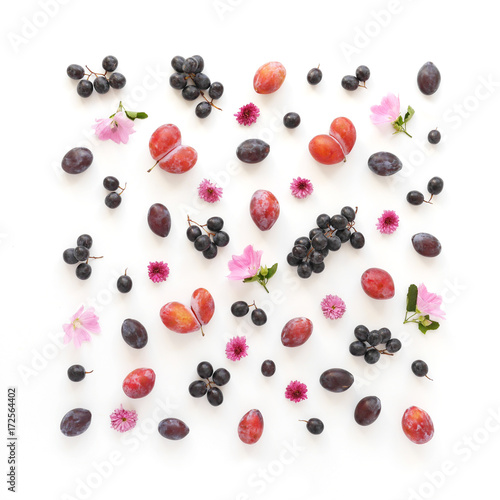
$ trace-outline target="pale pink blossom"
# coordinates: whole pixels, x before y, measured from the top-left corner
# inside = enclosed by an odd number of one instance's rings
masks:
[[[88,308],[84,313],[84,306],[81,306],[75,314],[70,319],[70,323],[66,324],[63,324],[63,328],[65,335],[62,341],[66,344],[73,340],[75,346],[80,347],[83,342],[90,341],[91,337],[89,333],[97,334],[101,331],[97,315],[95,315],[93,307]]]
[[[441,319],[445,319],[445,312],[441,310],[442,301],[442,297],[436,294],[429,292],[424,284],[420,284],[418,287],[417,303],[417,307],[418,311],[424,315],[429,315],[430,319],[435,318]]]
[[[230,273],[227,277],[232,280],[241,280],[255,276],[259,271],[263,251],[255,251],[252,245],[248,245],[244,250],[242,255],[238,256],[233,254],[232,259],[228,263]]]
[[[375,105],[370,108],[371,112],[374,113],[370,116],[372,123],[377,125],[385,123],[391,123],[398,119],[400,115],[400,101],[398,96],[397,98],[394,94],[390,93],[387,96],[383,97],[380,105]]]
[[[106,140],[110,139],[118,144],[123,143],[128,144],[129,136],[136,132],[133,129],[134,125],[134,121],[127,117],[125,113],[119,110],[115,115],[110,118],[102,119],[96,119],[97,123],[92,126],[95,130],[96,134],[100,140]]]

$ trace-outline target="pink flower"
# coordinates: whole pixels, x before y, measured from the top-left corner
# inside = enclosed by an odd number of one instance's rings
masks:
[[[85,306],[81,306],[75,314],[70,319],[70,324],[63,324],[63,328],[65,335],[62,341],[66,344],[73,340],[75,346],[80,348],[82,342],[91,340],[89,332],[97,334],[101,331],[98,321],[98,316],[94,314],[94,308],[90,307],[87,311],[83,312]]]
[[[399,223],[399,217],[394,211],[390,210],[385,210],[382,214],[378,219],[378,223],[376,225],[377,229],[383,234],[391,234],[397,230]]]
[[[302,199],[312,194],[314,188],[310,180],[305,178],[297,177],[291,182],[290,187],[293,196],[297,198]]]
[[[242,358],[247,356],[248,345],[246,343],[246,336],[238,337],[238,336],[232,338],[226,345],[225,351],[227,358],[233,361],[237,361]]]
[[[134,126],[134,121],[127,117],[125,113],[120,111],[110,118],[102,119],[96,119],[97,123],[92,126],[95,130],[96,134],[100,140],[106,140],[110,139],[118,144],[122,143],[126,144],[128,141],[131,134],[135,133]]]
[[[324,316],[329,319],[338,319],[342,317],[346,310],[345,302],[339,297],[335,295],[327,295],[321,302],[321,308]]]
[[[373,114],[370,116],[372,123],[377,125],[385,123],[391,123],[398,119],[400,115],[400,101],[398,96],[397,98],[394,94],[390,93],[387,96],[383,97],[380,105],[375,105],[370,108]]]
[[[111,427],[116,430],[122,433],[134,428],[137,422],[137,414],[135,410],[125,410],[121,404],[119,408],[114,410],[110,416],[111,422]]]
[[[212,203],[219,201],[222,196],[223,190],[222,188],[216,187],[218,186],[205,178],[198,187],[198,194],[200,198],[207,202]]]
[[[169,275],[169,268],[168,264],[161,261],[157,262],[150,262],[148,266],[148,274],[150,279],[155,283],[166,281],[166,280]]]
[[[255,276],[259,271],[263,251],[254,251],[252,245],[248,245],[244,250],[241,256],[232,255],[232,259],[228,263],[230,273],[227,277],[232,280],[241,280]]]
[[[420,284],[418,287],[417,303],[417,307],[418,311],[424,315],[428,315],[439,319],[445,319],[445,312],[441,310],[442,299],[439,295],[429,292],[424,284]]]
[[[258,117],[260,116],[260,110],[254,103],[250,103],[241,107],[238,113],[235,114],[237,122],[242,125],[248,126],[256,122]]]
[[[301,401],[307,399],[307,386],[299,381],[291,381],[286,388],[285,395],[286,398],[296,403]]]

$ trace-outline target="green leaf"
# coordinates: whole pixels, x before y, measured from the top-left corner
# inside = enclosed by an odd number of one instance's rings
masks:
[[[429,329],[420,323],[418,325],[419,330],[424,334],[426,334],[427,330]]]
[[[247,278],[246,278],[242,281],[245,283],[259,281],[260,279],[259,275],[257,273],[255,276]]]
[[[144,119],[148,118],[148,115],[144,112],[138,112],[136,118],[139,119]]]
[[[126,116],[130,119],[133,120],[135,120],[137,117],[137,112],[127,111],[125,111]]]
[[[278,263],[275,263],[272,267],[268,269],[267,279],[269,280],[277,271],[278,265]]]
[[[415,114],[415,110],[410,106],[408,106],[408,109],[405,115],[404,119],[404,123],[408,122],[413,116]]]
[[[415,312],[417,303],[418,289],[416,285],[412,284],[413,285],[410,285],[408,289],[407,300],[407,305],[406,310],[409,312]]]
[[[430,324],[426,326],[421,323],[418,324],[418,327],[421,332],[425,334],[430,330],[436,330],[439,328],[440,324],[437,322],[430,320],[429,319],[429,315],[425,315],[425,319],[431,322]]]

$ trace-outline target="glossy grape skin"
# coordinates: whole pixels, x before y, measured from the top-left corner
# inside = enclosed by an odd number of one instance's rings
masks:
[[[381,342],[382,344],[386,344],[391,338],[391,331],[387,328],[383,327],[378,330],[381,336]]]
[[[312,274],[313,270],[312,269],[312,265],[306,262],[303,262],[297,266],[297,273],[299,277],[305,279],[309,278]]]
[[[401,160],[391,152],[383,152],[378,152],[371,155],[368,160],[368,166],[371,171],[376,174],[380,176],[389,176],[393,175],[401,170],[403,166]]]
[[[196,238],[194,242],[194,246],[196,250],[202,252],[206,250],[210,247],[211,243],[210,237],[205,234],[203,234]]]
[[[427,95],[431,95],[435,93],[438,89],[440,85],[441,77],[440,73],[437,67],[431,62],[426,62],[420,69],[417,76],[417,83],[420,90],[423,94]]]
[[[115,71],[118,65],[118,61],[116,57],[110,55],[105,57],[102,62],[102,66],[105,71],[110,72],[111,72]]]
[[[79,261],[75,258],[74,253],[74,248],[67,248],[63,253],[63,259],[65,263],[70,264],[75,264]]]
[[[195,114],[198,118],[203,119],[207,117],[211,114],[212,108],[212,107],[208,102],[204,101],[199,103],[198,103],[196,107],[195,108]]]
[[[191,57],[197,62],[197,67],[195,71],[195,73],[198,73],[203,71],[204,67],[204,59],[199,55],[195,55]]]
[[[312,252],[309,257],[311,263],[314,264],[319,264],[323,262],[325,257],[323,255],[320,251],[316,251],[316,250]]]
[[[77,86],[77,92],[80,97],[87,98],[93,93],[94,87],[90,81],[88,80],[80,80]]]
[[[218,253],[218,247],[212,242],[211,242],[207,249],[203,250],[202,253],[205,258],[210,260],[216,257]]]
[[[311,241],[314,236],[318,234],[323,234],[323,230],[321,228],[317,227],[312,229],[311,229],[309,233],[309,246],[307,246],[308,249],[311,245]]]
[[[87,280],[90,276],[92,272],[92,269],[90,265],[86,263],[80,263],[76,268],[75,273],[78,279],[83,280]]]
[[[350,242],[353,248],[358,249],[360,249],[364,247],[365,243],[365,239],[363,234],[359,232],[355,232],[350,235]]]
[[[324,425],[322,421],[320,419],[316,418],[312,418],[307,421],[306,426],[307,430],[312,434],[314,435],[318,435],[322,433],[324,429]]]
[[[442,247],[438,239],[434,236],[428,233],[416,233],[412,238],[412,244],[417,253],[423,256],[428,257],[434,257],[438,256],[441,252]]]
[[[184,438],[188,435],[189,431],[189,427],[182,421],[178,419],[174,418],[168,418],[159,422],[158,427],[158,431],[162,437],[166,438],[170,440],[180,440]]]
[[[287,262],[289,265],[294,267],[299,265],[299,264],[302,260],[302,259],[295,257],[291,251],[287,256]]]
[[[299,126],[299,125],[301,121],[300,117],[297,113],[293,112],[290,112],[285,115],[283,119],[283,123],[286,128],[293,129]]]
[[[79,65],[75,64],[71,64],[67,69],[67,75],[72,79],[76,80],[80,80],[84,77],[85,71],[83,67]]]
[[[208,229],[211,231],[219,231],[223,228],[224,224],[223,218],[216,216],[208,219],[206,224]]]
[[[62,433],[66,436],[70,437],[74,437],[80,435],[86,431],[89,427],[91,423],[92,416],[90,411],[86,409],[80,408],[76,408],[67,412],[62,419],[60,425],[60,429]]]
[[[200,227],[196,226],[192,225],[194,226],[189,226],[186,231],[186,234],[189,241],[194,242],[202,233]]]
[[[360,65],[356,70],[356,78],[361,82],[366,82],[370,77],[370,71],[368,67],[364,65]]]
[[[249,311],[249,307],[247,303],[243,301],[236,301],[238,302],[233,303],[231,307],[231,313],[236,317],[242,317],[246,315]]]
[[[223,401],[223,395],[222,391],[218,388],[217,387],[213,387],[207,390],[207,398],[209,402],[212,406],[219,406]]]
[[[444,181],[439,177],[434,177],[429,180],[429,181],[427,185],[427,189],[430,194],[433,195],[437,195],[441,193],[443,189],[444,185]]]
[[[213,239],[213,243],[218,247],[225,247],[229,243],[230,239],[229,235],[224,231],[219,231],[217,232],[216,232],[212,239]]]
[[[434,434],[434,426],[432,420],[428,414],[428,413],[418,407],[412,406],[405,411],[402,420],[402,427],[405,434],[409,440],[416,444],[424,444],[430,441]]]
[[[199,398],[205,396],[208,390],[207,385],[203,380],[198,380],[196,381],[195,381],[190,384],[188,389],[189,393],[192,397]]]
[[[262,375],[266,377],[270,377],[274,375],[276,370],[276,366],[273,360],[266,360],[262,363],[261,367],[261,371]]]
[[[230,379],[230,375],[229,371],[224,368],[219,368],[214,371],[212,378],[213,383],[214,383],[218,386],[222,386],[226,385],[229,381]]]
[[[129,277],[131,276],[123,275],[118,278],[117,283],[117,288],[119,292],[124,293],[128,293],[132,289],[133,283],[131,278]]]
[[[93,156],[92,152],[88,149],[84,147],[75,147],[66,153],[63,158],[61,164],[62,169],[69,174],[79,174],[87,170],[91,165],[93,161]]]
[[[292,252],[291,252],[294,257],[298,259],[302,259],[306,257],[308,251],[306,247],[302,245],[296,245],[292,248]]]
[[[320,262],[322,263],[312,263],[311,266],[312,272],[318,274],[324,271],[326,266],[324,262]]]
[[[148,336],[146,328],[137,320],[128,318],[123,321],[121,328],[121,333],[122,337],[126,344],[135,349],[142,349],[147,345],[148,341]]]
[[[110,86],[108,81],[105,77],[101,76],[95,78],[94,83],[93,83],[95,91],[100,94],[106,94],[109,90]]]
[[[186,59],[185,60],[182,66],[182,71],[189,74],[194,73],[197,71],[198,67],[198,61],[191,57]]]
[[[352,342],[349,347],[349,351],[352,355],[357,356],[364,356],[364,353],[365,355],[367,349],[365,343],[358,340],[353,342]]]
[[[114,89],[118,90],[123,88],[126,84],[126,79],[124,75],[118,72],[116,72],[109,76],[109,86]]]
[[[412,363],[411,368],[412,372],[417,376],[419,377],[423,377],[427,375],[428,371],[428,364],[421,360],[417,360]]]
[[[333,216],[332,216],[330,220],[330,226],[334,228],[335,229],[341,230],[346,228],[348,224],[348,222],[347,218],[342,215],[338,214]]]
[[[316,222],[318,228],[325,229],[329,228],[330,216],[327,214],[321,214],[317,217]]]
[[[350,222],[354,221],[356,216],[356,212],[353,208],[349,206],[344,206],[346,207],[343,207],[340,214],[346,218],[348,222]]]
[[[370,425],[376,421],[380,414],[381,410],[381,402],[379,398],[375,396],[367,396],[360,400],[357,405],[354,412],[354,418],[357,423],[362,426],[366,426]]]
[[[326,237],[323,233],[317,233],[311,240],[311,244],[314,249],[320,251],[327,247],[328,243],[328,241]]]
[[[182,68],[185,61],[185,58],[181,56],[174,56],[176,57],[172,58],[171,63],[172,68],[177,72],[182,72],[183,70]]]
[[[206,74],[199,72],[201,73],[197,73],[193,79],[194,83],[196,87],[202,90],[206,90],[207,89],[211,86],[211,82],[209,78]]]
[[[335,234],[339,239],[340,239],[341,243],[345,243],[348,241],[350,241],[351,233],[349,229],[345,228],[346,229],[337,230]]]
[[[82,246],[88,249],[92,248],[93,241],[91,236],[87,234],[83,234],[78,237],[77,242],[77,246]]]
[[[379,331],[377,330],[373,330],[371,331],[370,331],[367,337],[367,341],[371,346],[375,346],[380,344],[382,339],[382,337]]]
[[[308,72],[307,76],[307,80],[310,85],[316,85],[320,83],[323,75],[321,70],[318,68],[313,68]]]
[[[184,99],[188,101],[193,101],[197,99],[200,95],[200,91],[196,86],[192,85],[186,85],[182,90],[181,94]]]
[[[264,160],[268,155],[270,151],[270,145],[260,139],[248,139],[239,145],[236,151],[236,155],[240,161],[245,163],[252,164],[258,163]]]
[[[112,176],[108,176],[104,178],[103,182],[103,186],[106,190],[111,191],[116,191],[119,187],[119,181],[116,177]]]
[[[251,319],[253,323],[257,326],[261,326],[265,324],[267,321],[267,316],[264,310],[257,308],[252,311],[251,315]]]
[[[340,249],[342,242],[338,236],[334,235],[333,235],[328,238],[327,237],[328,243],[327,248],[332,251],[336,251]]]
[[[89,252],[88,248],[81,246],[76,246],[74,250],[74,255],[77,260],[78,261],[83,262],[81,261],[86,261],[89,257]]]
[[[115,209],[116,208],[121,204],[122,200],[121,195],[115,192],[111,192],[106,196],[104,201],[106,206],[111,209]]]
[[[338,393],[344,392],[350,388],[354,382],[354,378],[352,374],[346,370],[338,368],[333,368],[325,371],[320,377],[320,383],[322,387],[331,392]]]
[[[171,218],[169,210],[163,204],[159,203],[155,203],[149,208],[147,216],[147,221],[150,228],[153,233],[161,237],[167,237],[170,232],[171,226]]]
[[[432,130],[428,133],[428,141],[429,143],[434,145],[439,143],[441,139],[441,133],[436,129]]]
[[[355,337],[362,342],[367,341],[369,331],[367,327],[363,325],[359,325],[355,327],[354,332]]]
[[[395,353],[399,351],[401,349],[402,345],[398,338],[392,338],[387,342],[385,347],[388,352],[391,353]]]
[[[202,378],[207,379],[212,376],[214,372],[213,367],[208,361],[201,361],[197,366],[197,374]]]
[[[210,98],[215,100],[220,98],[223,94],[224,90],[223,84],[219,82],[212,82],[212,83],[208,92]]]
[[[310,239],[307,237],[300,237],[295,240],[294,245],[302,245],[309,249],[311,245]]]
[[[85,368],[81,365],[75,364],[77,365],[73,365],[68,368],[67,373],[68,377],[71,381],[76,382],[82,381],[85,377],[86,375]]]
[[[341,84],[344,89],[349,91],[353,91],[357,89],[359,85],[359,81],[355,76],[347,75],[342,78]]]
[[[379,351],[375,349],[368,349],[365,354],[364,357],[365,361],[369,364],[374,364],[378,362],[380,358],[381,355]]]
[[[421,192],[414,190],[412,190],[407,194],[406,199],[411,205],[417,206],[421,205],[424,201],[424,196]]]
[[[185,73],[175,73],[171,75],[169,79],[169,83],[171,87],[177,90],[182,90],[187,85],[187,81],[188,75]]]

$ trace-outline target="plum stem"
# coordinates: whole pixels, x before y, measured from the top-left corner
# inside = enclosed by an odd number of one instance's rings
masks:
[[[152,171],[160,161],[159,159],[147,172],[148,173]]]

